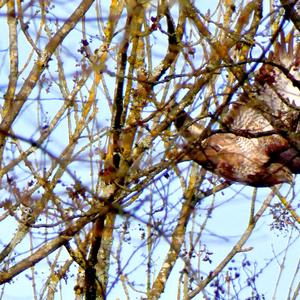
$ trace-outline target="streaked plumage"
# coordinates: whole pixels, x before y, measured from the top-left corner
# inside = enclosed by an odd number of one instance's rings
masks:
[[[199,141],[199,137],[203,131],[202,127],[194,124],[192,119],[184,112],[179,115],[175,124],[181,135],[190,142],[186,145],[187,156],[209,170],[229,180],[253,186],[271,186],[278,183],[291,182],[293,173],[300,173],[300,158],[297,148],[297,134],[293,142],[287,133],[294,133],[300,131],[299,125],[300,99],[300,75],[299,71],[300,59],[300,44],[293,45],[294,36],[292,31],[286,40],[283,33],[274,47],[274,52],[270,54],[269,58],[258,71],[255,77],[254,83],[251,88],[243,92],[222,120],[222,124],[228,133],[217,133],[210,136],[203,141]]]

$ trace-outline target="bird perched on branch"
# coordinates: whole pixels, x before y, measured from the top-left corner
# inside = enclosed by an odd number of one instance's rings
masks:
[[[293,176],[290,170],[282,164],[271,161],[270,154],[276,146],[276,151],[283,151],[289,148],[286,140],[274,140],[272,147],[267,143],[264,142],[264,137],[254,138],[249,138],[231,133],[216,133],[201,141],[202,128],[193,122],[192,118],[186,112],[181,112],[174,124],[182,136],[188,141],[183,150],[185,155],[183,160],[193,160],[208,170],[230,181],[234,181],[248,185],[259,187],[271,186],[275,184],[290,182],[292,181]]]
[[[226,132],[213,134],[202,140],[201,139],[204,128],[194,122],[192,118],[184,111],[180,113],[175,123],[179,132],[189,143],[185,146],[186,158],[193,160],[207,169],[228,180],[242,183],[247,185],[259,187],[270,186],[281,183],[291,182],[293,177],[292,173],[300,173],[300,154],[297,145],[297,138],[300,131],[299,117],[300,107],[300,75],[299,71],[300,57],[300,44],[293,45],[294,36],[292,31],[286,38],[282,32],[279,40],[275,42],[274,49],[257,73],[253,84],[250,89],[245,90],[231,106],[228,113],[224,116],[221,122]]]

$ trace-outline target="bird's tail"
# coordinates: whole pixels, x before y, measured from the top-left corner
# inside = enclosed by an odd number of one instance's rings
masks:
[[[286,36],[283,30],[280,33],[280,35],[279,39],[275,42],[274,47],[274,52],[271,52],[269,59],[277,63],[279,63],[286,67],[288,69],[295,68],[293,67],[298,67],[300,64],[300,43],[297,43],[295,47],[294,43],[295,37],[294,30],[290,31]]]

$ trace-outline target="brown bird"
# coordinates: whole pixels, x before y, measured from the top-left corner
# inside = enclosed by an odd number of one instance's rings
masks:
[[[258,71],[253,84],[251,88],[244,91],[232,105],[229,111],[222,119],[222,124],[228,133],[215,133],[201,142],[200,138],[204,128],[194,123],[188,114],[181,112],[174,124],[179,132],[189,143],[185,147],[186,157],[193,160],[212,172],[229,180],[257,187],[268,186],[292,181],[292,173],[300,173],[300,156],[298,150],[300,146],[300,142],[297,138],[300,131],[299,117],[300,105],[300,76],[299,72],[300,56],[300,43],[295,48],[293,44],[294,36],[292,31],[286,39],[283,32],[274,46],[274,50]],[[297,140],[299,145],[297,148]]]
[[[264,144],[263,137],[255,138],[249,138],[229,133],[219,133],[213,134],[204,140],[199,140],[199,136],[203,133],[203,128],[194,123],[187,113],[182,111],[175,124],[180,133],[188,142],[184,148],[184,156],[183,160],[193,160],[208,170],[230,181],[234,181],[248,185],[259,187],[271,186],[276,184],[290,182],[292,181],[293,176],[289,169],[279,163],[272,161],[269,155],[271,150],[269,144]],[[289,144],[283,138],[280,142],[276,140],[276,150],[285,150]]]
[[[244,92],[233,105],[231,110],[225,117],[223,122],[229,130],[236,131],[243,131],[248,134],[257,134],[275,130],[278,134],[261,138],[265,144],[269,144],[269,154],[273,160],[289,168],[295,174],[300,173],[300,125],[299,121],[300,115],[300,42],[294,47],[294,33],[292,30],[286,38],[282,31],[280,35],[280,40],[275,42],[274,50],[255,76],[255,80],[251,92]],[[282,145],[282,138],[288,140],[288,146],[284,151],[276,145]]]

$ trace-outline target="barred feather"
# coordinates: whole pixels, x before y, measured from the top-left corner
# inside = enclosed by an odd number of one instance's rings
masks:
[[[294,32],[290,33],[286,38],[283,31],[274,46],[274,50],[258,71],[251,89],[244,92],[232,106],[229,112],[223,119],[223,124],[231,133],[214,134],[203,141],[198,141],[203,128],[194,123],[188,114],[182,112],[175,124],[181,134],[190,142],[187,146],[189,149],[188,156],[201,165],[226,179],[254,186],[271,186],[275,184],[292,181],[292,173],[300,173],[300,155],[294,146],[280,134],[282,131],[291,132],[299,130],[300,104],[300,75],[299,71],[300,63],[300,44],[293,46]],[[250,137],[254,134],[258,135],[273,130],[277,133],[256,137]]]

